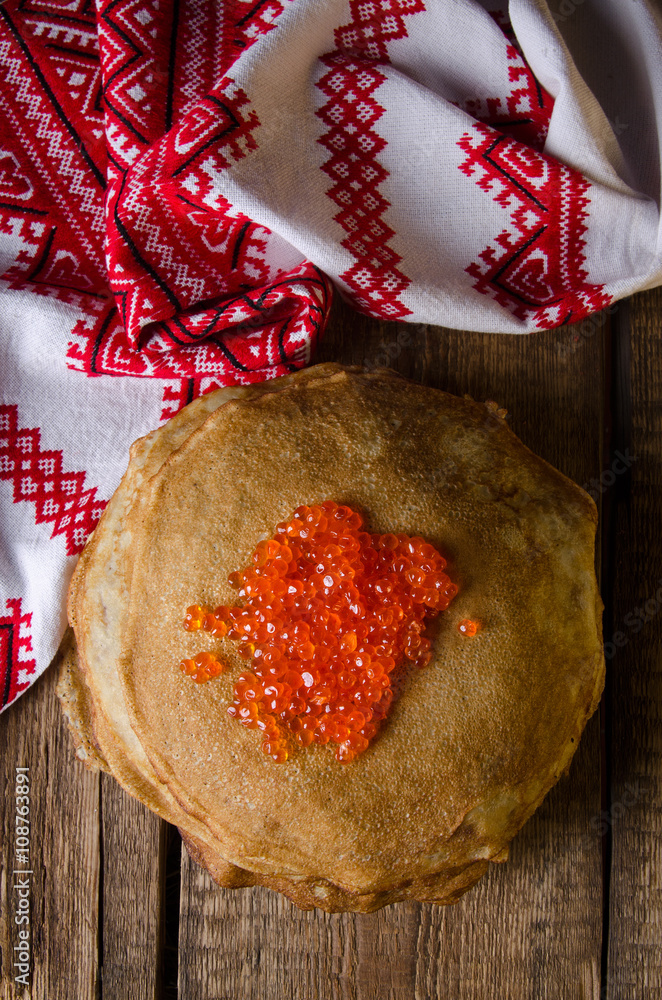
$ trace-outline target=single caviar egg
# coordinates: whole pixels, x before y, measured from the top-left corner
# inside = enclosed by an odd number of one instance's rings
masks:
[[[231,572],[228,581],[244,604],[212,610],[196,604],[187,609],[184,628],[234,640],[248,667],[237,679],[229,715],[247,728],[262,730],[262,751],[281,764],[296,746],[336,744],[335,758],[347,764],[368,748],[394,701],[394,676],[403,663],[425,668],[432,656],[430,640],[424,634],[425,620],[447,609],[459,589],[448,577],[445,558],[421,537],[390,533],[382,535],[366,532],[360,513],[328,499],[319,505],[297,507],[290,519],[277,525],[274,537],[259,542],[246,569]],[[208,652],[182,662],[182,669],[199,683],[219,674],[225,667]],[[466,619],[458,628],[473,636],[479,625]]]
[[[468,619],[464,619],[457,625],[459,632],[468,637],[474,637],[481,627],[480,622]]]

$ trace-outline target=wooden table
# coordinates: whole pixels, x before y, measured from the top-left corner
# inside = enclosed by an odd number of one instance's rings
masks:
[[[498,866],[454,907],[402,903],[369,915],[305,913],[269,890],[221,890],[187,857],[177,833],[122,792],[112,779],[88,773],[75,758],[54,691],[56,678],[51,670],[0,719],[2,833],[0,889],[0,939],[3,999],[29,996],[43,1000],[141,1000],[178,997],[185,1000],[520,1000],[651,1000],[662,997],[662,652],[662,289],[638,296],[580,324],[527,337],[487,335],[371,321],[337,303],[316,359],[388,366],[418,381],[481,400],[493,399],[508,409],[510,425],[529,447],[595,494],[601,515],[596,560],[604,598],[608,680],[601,711],[590,721],[570,770],[516,838],[508,865]],[[30,767],[32,820],[30,908],[33,929],[31,991],[14,988],[12,964],[17,938],[13,868],[16,767]]]

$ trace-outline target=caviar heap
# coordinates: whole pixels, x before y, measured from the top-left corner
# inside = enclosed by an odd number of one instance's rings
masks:
[[[314,506],[299,506],[289,521],[278,524],[274,538],[259,542],[249,567],[228,577],[244,605],[209,609],[196,605],[189,608],[183,626],[188,630],[202,629],[219,638],[226,636],[239,642],[239,654],[252,663],[238,678],[229,714],[247,728],[262,730],[262,750],[277,762],[285,761],[293,745],[336,743],[336,760],[349,762],[366,749],[392,704],[394,671],[405,662],[424,668],[431,659],[430,640],[422,635],[425,619],[447,608],[458,590],[445,572],[446,562],[437,550],[418,536],[366,533],[360,513],[329,500]],[[211,653],[201,653],[194,659],[182,661],[181,668],[199,683],[221,673],[226,666]]]

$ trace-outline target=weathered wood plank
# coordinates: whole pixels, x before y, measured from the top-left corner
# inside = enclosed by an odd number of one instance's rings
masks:
[[[354,921],[346,916],[301,911],[287,900],[265,889],[220,890],[205,872],[190,860],[184,848],[182,858],[182,882],[180,919],[179,1000],[207,1000],[212,997],[227,1000],[302,1000],[360,1000],[354,984],[354,964],[357,948]]]
[[[102,922],[102,1000],[160,1000],[162,987],[161,975],[163,942],[165,840],[166,824],[120,788],[113,779],[103,774],[101,779],[103,880]]]
[[[96,1000],[98,983],[99,828],[99,777],[90,773],[75,759],[69,736],[55,692],[56,674],[51,668],[20,700],[0,717],[0,801],[2,805],[1,826],[0,944],[2,967],[1,1000],[34,997],[52,998],[68,996],[81,1000]],[[30,785],[30,881],[29,888],[31,948],[29,988],[16,988],[13,950],[19,943],[14,920],[19,896],[14,885],[13,871],[24,866],[16,863],[14,778],[18,767],[29,767]]]
[[[357,1000],[380,1000],[384,998],[404,1000],[414,996],[419,953],[420,931],[425,912],[433,907],[415,903],[388,906],[373,914],[357,915],[353,918],[356,928],[356,982]]]
[[[290,1000],[337,1000],[434,1000],[451,996],[456,1000],[491,1000],[495,997],[598,1000],[602,917],[600,842],[590,834],[590,821],[600,810],[599,724],[592,720],[571,771],[516,840],[510,862],[494,872],[454,909],[408,904],[364,916],[302,913],[275,895],[263,890],[220,891],[187,857],[183,858],[180,936],[180,997],[184,1000]],[[582,326],[526,338],[502,337],[373,322],[336,304],[327,336],[316,359],[392,367],[408,376],[458,394],[468,393],[478,399],[494,398],[512,413],[512,427],[531,448],[582,484],[600,476],[603,416],[604,320],[598,317]]]
[[[652,1000],[662,994],[662,618],[662,359],[662,289],[657,289],[634,297],[629,304],[630,324],[622,333],[628,337],[631,354],[631,439],[627,441],[627,426],[622,440],[633,456],[629,496],[623,494],[617,510],[614,561],[614,610],[612,635],[608,635],[610,748],[610,798],[601,823],[606,835],[611,831],[611,877],[607,998],[611,1000]],[[618,469],[619,484],[627,482],[627,475]]]

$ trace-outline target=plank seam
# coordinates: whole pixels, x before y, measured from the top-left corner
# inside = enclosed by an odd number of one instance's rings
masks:
[[[612,459],[615,453],[628,454],[631,444],[632,412],[631,382],[630,304],[627,299],[619,304],[605,335],[605,412],[603,454]],[[617,508],[622,504],[629,504],[631,485],[631,471],[629,468],[615,480],[613,487],[602,498],[602,595],[605,608],[603,623],[605,637],[614,634],[615,554],[617,539]],[[604,693],[601,705],[601,731],[602,782],[601,801],[603,816],[612,814],[612,799],[613,673],[608,664]],[[608,968],[609,960],[611,885],[613,849],[612,825],[608,822],[603,839],[602,850],[603,880],[603,911],[600,980],[600,1000],[606,1000],[609,994]]]

